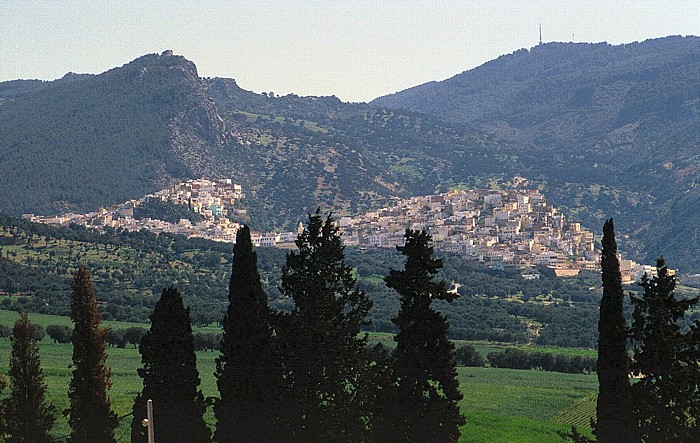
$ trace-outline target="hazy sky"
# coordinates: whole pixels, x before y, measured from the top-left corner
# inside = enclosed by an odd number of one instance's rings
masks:
[[[364,101],[433,80],[441,80],[521,48],[529,48],[539,43],[538,27],[541,22],[543,41],[607,42],[617,44],[670,35],[700,35],[700,0],[666,1],[439,1],[358,1],[314,0],[292,1],[241,0],[217,1],[60,1],[0,0],[0,81],[22,78],[56,79],[68,72],[97,73],[127,63],[138,56],[170,49],[196,63],[200,75],[235,78],[241,87],[257,92],[294,93],[301,95],[335,95],[346,101]]]

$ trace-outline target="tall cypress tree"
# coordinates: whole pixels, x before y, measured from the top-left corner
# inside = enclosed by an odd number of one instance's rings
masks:
[[[111,371],[106,365],[106,341],[107,331],[99,326],[102,318],[99,312],[95,292],[89,274],[82,265],[77,272],[72,282],[71,316],[74,323],[72,338],[73,348],[73,371],[68,393],[70,400],[69,423],[72,430],[69,441],[73,443],[88,443],[96,442],[105,443],[114,442],[114,432],[117,422],[116,416],[111,410],[107,391],[111,386]]]
[[[0,435],[5,435],[5,430],[6,426],[5,421],[5,415],[4,406],[2,402],[0,402]],[[8,383],[7,379],[4,375],[0,374],[0,394],[1,396]]]
[[[56,412],[54,407],[46,402],[45,396],[46,388],[40,362],[38,347],[33,337],[32,326],[26,313],[22,312],[14,326],[11,338],[12,347],[9,373],[11,389],[10,396],[3,401],[3,408],[5,412],[5,424],[6,442],[11,443],[42,443],[52,441],[50,433],[56,417]]]
[[[230,442],[266,442],[284,440],[283,436],[276,435],[275,420],[279,389],[279,364],[273,353],[273,341],[267,296],[263,290],[257,266],[257,254],[253,249],[249,227],[243,226],[237,233],[233,254],[232,273],[229,288],[229,306],[223,321],[224,331],[221,356],[216,360],[216,375],[220,398],[213,408],[218,421],[214,439],[219,443]]]
[[[141,420],[146,417],[146,403],[150,398],[153,402],[155,440],[160,443],[177,443],[182,442],[201,443],[211,441],[211,434],[203,418],[206,408],[206,403],[202,393],[198,388],[200,380],[196,364],[196,357],[189,313],[189,308],[185,308],[181,294],[174,286],[163,290],[151,316],[151,327],[142,340],[139,348],[142,358],[142,367],[138,371],[139,376],[143,378],[143,390],[136,398],[133,409],[132,434],[132,442],[147,442],[147,431],[141,424]]]
[[[650,278],[645,274],[640,284],[644,291],[642,297],[632,297],[634,307],[632,331],[634,357],[631,366],[633,372],[643,377],[631,386],[633,413],[640,431],[639,440],[659,442],[700,442],[700,320],[695,320],[687,329],[683,324],[689,309],[700,303],[700,297],[682,298],[675,295],[675,276],[667,269],[664,258],[657,260],[657,276]]]
[[[392,320],[400,329],[395,339],[397,345],[394,355],[392,381],[383,397],[386,403],[382,408],[382,416],[377,428],[377,440],[382,441],[431,442],[456,442],[460,435],[459,427],[465,423],[457,403],[463,398],[459,390],[454,355],[454,345],[446,338],[449,325],[445,316],[431,308],[432,300],[452,301],[457,295],[448,293],[444,280],[434,281],[434,277],[442,267],[442,260],[433,258],[433,248],[430,244],[431,236],[424,231],[407,230],[405,234],[405,245],[396,247],[406,258],[404,271],[392,270],[384,279],[387,286],[397,291],[401,298],[400,310],[397,317]]]
[[[368,420],[371,410],[368,399],[370,389],[369,362],[366,347],[366,338],[357,336],[372,303],[365,293],[357,288],[352,268],[345,263],[343,246],[338,228],[330,215],[324,221],[318,210],[309,217],[308,224],[295,242],[299,251],[289,253],[283,271],[281,287],[284,295],[294,300],[295,306],[291,314],[281,317],[278,327],[284,361],[285,389],[283,395],[281,423],[288,428],[287,440],[306,442],[311,441],[363,441],[369,438]]]
[[[630,411],[629,384],[629,357],[627,353],[627,327],[623,312],[624,294],[615,238],[613,219],[605,221],[603,229],[601,264],[602,272],[603,294],[600,306],[597,374],[599,382],[599,393],[597,401],[597,420],[595,426],[595,434],[599,442],[617,442],[634,441],[634,435],[630,431],[633,427]]]

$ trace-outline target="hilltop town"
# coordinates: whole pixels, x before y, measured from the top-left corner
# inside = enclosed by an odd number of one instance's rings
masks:
[[[234,242],[236,233],[240,227],[239,223],[230,220],[235,217],[245,215],[245,210],[235,208],[235,201],[244,197],[241,185],[235,184],[229,179],[210,180],[202,178],[187,181],[173,185],[154,194],[150,194],[138,200],[130,200],[124,203],[85,214],[68,213],[58,216],[44,217],[26,213],[23,217],[32,221],[54,225],[65,226],[73,223],[102,230],[106,227],[131,231],[137,231],[144,229],[157,233],[162,232],[184,235],[188,237],[200,237],[223,242]],[[134,218],[135,209],[153,200],[171,203],[187,207],[191,211],[202,216],[202,220],[194,223],[184,217],[175,223],[152,218]]]
[[[432,235],[435,249],[459,254],[469,259],[483,263],[495,269],[509,269],[526,270],[541,266],[552,268],[560,276],[574,276],[581,270],[596,270],[598,259],[595,249],[593,233],[583,229],[579,223],[567,221],[565,216],[547,203],[545,197],[537,190],[518,190],[500,191],[478,190],[453,190],[446,193],[399,200],[393,205],[356,217],[344,217],[339,220],[346,244],[363,246],[392,247],[401,243],[405,228],[418,229],[426,228]],[[525,272],[524,278],[537,278],[538,274]]]
[[[545,196],[535,189],[515,190],[452,190],[446,193],[393,200],[391,205],[360,215],[339,217],[338,222],[346,246],[392,248],[403,243],[404,229],[425,229],[431,233],[436,250],[455,253],[494,269],[520,271],[525,279],[539,278],[538,265],[550,268],[560,277],[576,276],[581,270],[597,270],[600,253],[595,249],[594,234],[547,203]],[[63,226],[74,223],[102,230],[106,227],[135,231],[143,229],[155,232],[164,232],[233,243],[240,224],[235,220],[246,214],[246,210],[237,208],[236,201],[244,197],[243,188],[229,179],[210,180],[202,178],[180,183],[139,199],[86,214],[71,213],[52,217],[43,217],[26,214],[25,218],[38,222]],[[152,218],[134,218],[134,209],[154,199],[187,207],[191,211],[202,216],[200,221],[193,222],[185,217],[174,223]],[[252,240],[256,247],[291,247],[299,231],[283,232],[252,232]],[[634,281],[648,269],[630,260],[621,260],[623,281]]]

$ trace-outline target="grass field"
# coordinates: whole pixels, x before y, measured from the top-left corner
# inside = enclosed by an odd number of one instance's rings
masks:
[[[591,408],[581,409],[581,404],[597,395],[597,375],[567,374],[530,370],[526,371],[520,370],[493,368],[458,368],[459,382],[464,398],[460,404],[467,417],[467,423],[462,429],[462,442],[557,442],[562,440],[555,431],[570,429],[570,423],[563,419],[569,417],[571,411],[580,414],[587,414],[583,424],[580,416],[578,423],[582,430],[589,427],[589,418],[595,414],[595,400]]]
[[[595,397],[597,393],[597,379],[595,375],[570,374],[490,368],[460,368],[458,370],[460,388],[464,396],[460,405],[467,418],[467,423],[462,429],[462,442],[560,442],[556,430],[569,430],[571,424],[576,424],[584,430],[588,427],[589,418],[595,414]],[[141,380],[135,372],[140,365],[140,355],[135,348],[109,348],[107,364],[112,368],[113,385],[110,394],[114,411],[122,418],[116,434],[119,442],[128,442],[132,401],[141,388]],[[50,400],[60,412],[68,407],[67,389],[71,373],[70,366],[72,349],[70,344],[53,344],[48,337],[40,343],[40,352]],[[197,352],[197,361],[202,382],[201,388],[205,396],[218,396],[214,375],[216,352]],[[10,339],[0,339],[0,373],[6,373],[10,354]],[[31,314],[30,321],[40,324],[70,324],[68,318]],[[57,437],[67,436],[70,432],[65,418],[60,416],[53,433]],[[0,324],[12,325],[18,316],[15,312],[0,311]],[[389,334],[372,334],[372,340],[390,344],[393,336]],[[481,353],[500,346],[476,343]],[[112,322],[112,327],[118,328],[136,325],[130,323]],[[210,407],[206,420],[212,425],[215,421]],[[567,349],[547,348],[551,352],[558,351],[564,353]]]

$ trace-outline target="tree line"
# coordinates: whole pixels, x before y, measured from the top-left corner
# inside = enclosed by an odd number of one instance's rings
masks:
[[[596,358],[579,356],[555,355],[545,352],[527,352],[514,348],[508,348],[502,352],[493,351],[488,354],[487,359],[491,367],[495,367],[517,369],[535,369],[544,371],[568,373],[587,373],[594,372],[596,368]]]
[[[458,389],[453,344],[446,338],[449,324],[444,316],[431,307],[432,300],[453,300],[457,295],[449,292],[444,281],[434,279],[443,263],[434,257],[429,233],[407,230],[405,245],[397,248],[405,257],[404,270],[391,270],[385,281],[402,299],[395,321],[398,328],[396,352],[372,354],[367,346],[367,335],[359,333],[373,302],[358,286],[353,268],[346,263],[339,231],[331,216],[323,217],[317,209],[296,241],[297,250],[288,253],[282,272],[281,292],[293,302],[293,310],[284,313],[270,308],[262,285],[248,227],[240,229],[234,249],[228,308],[223,320],[224,329],[215,371],[220,397],[212,400],[217,423],[213,436],[203,418],[208,402],[200,391],[190,312],[176,286],[164,289],[150,317],[151,326],[140,339],[141,368],[137,371],[144,384],[133,405],[132,442],[147,442],[147,430],[142,426],[147,400],[153,400],[155,437],[157,442],[341,441],[458,441],[460,426],[466,422],[457,405],[462,396]],[[73,371],[68,392],[70,407],[65,411],[71,428],[70,442],[115,442],[114,432],[117,422],[108,394],[112,372],[105,363],[109,331],[102,327],[95,291],[86,268],[81,266],[72,280],[71,306],[73,355]],[[22,313],[13,330],[9,398],[3,403],[2,430],[9,441],[36,442],[51,441],[50,432],[58,411],[44,399],[45,388],[36,342],[27,315]]]
[[[463,395],[458,390],[455,361],[481,365],[472,347],[456,350],[447,338],[448,322],[432,305],[434,300],[452,301],[457,295],[447,290],[444,280],[435,280],[443,261],[434,258],[429,233],[407,230],[404,245],[397,248],[405,258],[403,269],[391,269],[383,281],[400,296],[401,304],[393,321],[398,330],[393,354],[378,346],[368,349],[366,336],[359,333],[373,302],[358,286],[353,270],[345,261],[344,249],[331,215],[324,219],[317,210],[297,240],[297,250],[287,253],[280,290],[293,306],[289,312],[271,309],[262,285],[248,227],[241,229],[235,246],[224,327],[215,374],[220,397],[212,400],[217,423],[213,436],[202,418],[208,404],[199,387],[190,314],[177,287],[165,288],[151,315],[151,327],[140,340],[142,390],[133,404],[132,442],[146,441],[146,431],[142,425],[147,400],[153,400],[157,417],[156,441],[227,442],[250,441],[456,441],[465,421],[457,406]],[[603,227],[602,278],[604,291],[600,306],[597,372],[600,385],[593,431],[600,442],[692,442],[700,440],[700,320],[688,321],[688,311],[700,302],[698,297],[677,296],[674,275],[659,258],[656,275],[641,278],[642,295],[630,295],[633,308],[631,323],[625,321],[623,291],[612,218]],[[105,365],[108,331],[100,327],[101,317],[87,270],[81,266],[72,281],[71,315],[73,320],[73,375],[69,387],[70,408],[66,411],[72,431],[69,442],[113,442],[116,418],[109,405],[110,369]],[[20,315],[11,335],[10,394],[2,403],[2,431],[12,441],[46,442],[57,412],[44,398],[45,391],[35,333],[25,313]],[[520,354],[516,349],[488,355],[491,366],[521,365],[543,369],[557,363],[543,353]],[[578,441],[590,441],[574,429],[565,437]]]
[[[4,298],[0,303],[3,309],[62,315],[69,315],[69,277],[77,270],[73,263],[87,255],[93,257],[88,265],[101,303],[101,313],[105,319],[146,323],[160,294],[152,290],[165,282],[174,282],[184,294],[186,303],[191,306],[191,321],[197,325],[220,324],[227,306],[226,297],[229,276],[224,262],[230,263],[230,245],[207,240],[162,233],[120,231],[109,229],[102,233],[77,225],[62,228],[39,224],[0,215],[0,225],[11,236],[0,237],[0,254],[10,260],[0,260],[0,290],[16,295]],[[444,253],[444,265],[437,277],[464,284],[458,289],[461,297],[451,303],[437,301],[434,306],[450,320],[449,338],[465,340],[482,340],[575,347],[594,348],[597,342],[596,329],[600,291],[599,276],[591,271],[569,280],[544,275],[538,280],[524,281],[519,274],[484,269],[456,254]],[[371,323],[361,326],[364,331],[397,333],[397,327],[391,320],[399,308],[400,301],[395,291],[387,287],[380,278],[401,264],[401,256],[388,249],[380,248],[365,250],[348,246],[345,253],[348,263],[356,269],[360,286],[374,302],[367,316]],[[277,248],[258,248],[258,266],[271,307],[290,312],[293,304],[280,291],[281,269],[285,261],[285,251]],[[523,320],[523,316],[543,325],[538,334],[531,334]],[[526,303],[513,303],[509,297],[517,297]],[[551,295],[552,301],[544,303],[540,300]],[[172,262],[181,262],[182,266],[170,267]],[[20,247],[20,258],[12,257]]]

